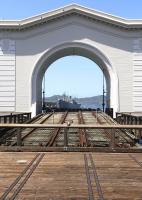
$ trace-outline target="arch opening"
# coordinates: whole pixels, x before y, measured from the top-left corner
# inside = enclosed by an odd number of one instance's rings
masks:
[[[106,105],[106,83],[105,78],[102,71],[98,65],[91,60],[85,57],[73,55],[74,56],[66,56],[57,60],[49,66],[44,75],[42,83],[42,100],[43,110],[49,110],[59,108],[59,103],[59,102],[63,102],[60,106],[66,106],[66,108],[78,108],[81,103],[80,108],[85,109],[101,109],[105,110],[106,107],[109,107],[109,105]],[[75,102],[80,103],[75,105]]]
[[[41,57],[37,63],[35,67],[34,71],[32,75],[32,114],[33,116],[41,112],[42,104],[42,82],[45,72],[52,63],[61,58],[66,56],[75,55],[85,57],[91,60],[97,64],[103,72],[106,80],[107,100],[107,106],[108,106],[114,109],[114,112],[117,112],[119,107],[118,102],[118,81],[117,76],[109,61],[106,57],[107,56],[103,55],[101,51],[89,45],[80,43],[65,43],[67,44],[62,44],[52,48],[52,49],[47,50]]]

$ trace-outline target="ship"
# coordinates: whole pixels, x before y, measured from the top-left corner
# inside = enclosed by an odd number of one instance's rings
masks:
[[[58,102],[58,108],[63,109],[79,109],[81,106],[81,104],[77,103],[73,98],[72,100],[71,95],[68,99],[68,97],[65,98],[64,96],[64,99],[59,99]]]

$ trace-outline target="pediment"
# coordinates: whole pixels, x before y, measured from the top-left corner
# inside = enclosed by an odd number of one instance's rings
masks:
[[[98,22],[103,23],[110,25],[114,27],[117,27],[125,29],[142,29],[142,20],[129,20],[114,16],[109,14],[94,10],[75,4],[73,4],[45,13],[35,16],[26,19],[15,21],[17,20],[10,20],[12,21],[4,20],[0,21],[0,29],[12,30],[16,30],[15,31],[27,29],[36,26],[53,21],[58,20],[67,16],[74,15],[85,17]]]

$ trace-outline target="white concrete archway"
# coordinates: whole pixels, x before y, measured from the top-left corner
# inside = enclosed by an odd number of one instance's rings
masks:
[[[107,83],[108,96],[110,96],[110,105],[115,111],[124,112],[142,112],[142,28],[142,20],[129,20],[123,19],[103,13],[80,6],[80,5],[73,4],[44,14],[19,21],[0,21],[0,112],[30,112],[34,115],[40,111],[41,97],[41,84],[43,75],[46,69],[56,60],[64,56],[75,54],[86,57],[96,62],[104,71]]]
[[[37,62],[34,69],[31,80],[32,80],[32,100],[31,105],[32,103],[32,111],[33,115],[37,114],[41,112],[42,104],[42,79],[44,74],[46,70],[53,62],[62,57],[70,55],[78,55],[86,57],[90,59],[96,63],[104,72],[106,80],[107,86],[107,97],[109,100],[109,106],[114,109],[114,112],[118,112],[119,102],[118,78],[116,73],[108,58],[97,48],[88,44],[79,42],[66,42],[68,43],[63,43],[56,46],[46,51]]]

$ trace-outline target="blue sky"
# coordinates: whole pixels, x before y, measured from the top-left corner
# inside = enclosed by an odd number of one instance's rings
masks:
[[[141,12],[142,6],[142,0],[73,0],[75,1],[67,0],[0,0],[0,18],[3,19],[20,19],[34,15],[40,14],[42,12],[46,12],[49,10],[53,9],[69,4],[73,3],[77,3],[85,6],[105,12],[115,15],[127,18],[135,18],[139,19],[140,17],[142,20],[142,10]]]
[[[62,58],[53,63],[49,68],[46,73],[45,79],[46,83],[46,94],[47,96],[51,96],[53,94],[61,94],[65,93],[70,96],[75,97],[82,97],[86,96],[87,97],[102,94],[102,81],[103,79],[102,72],[98,66],[92,61],[87,58],[78,56],[69,56]]]
[[[86,58],[75,56],[66,57],[58,60],[52,64],[49,68],[46,73],[46,96],[50,96],[56,94],[62,94],[65,92],[69,95],[78,97],[91,96],[102,94],[102,74],[100,70],[96,65],[96,64]],[[75,3],[95,9],[104,12],[114,15],[129,19],[142,19],[142,0],[73,0],[75,1],[67,0],[0,0],[0,19],[4,20],[9,19],[21,19],[36,15],[64,6],[68,4]]]

